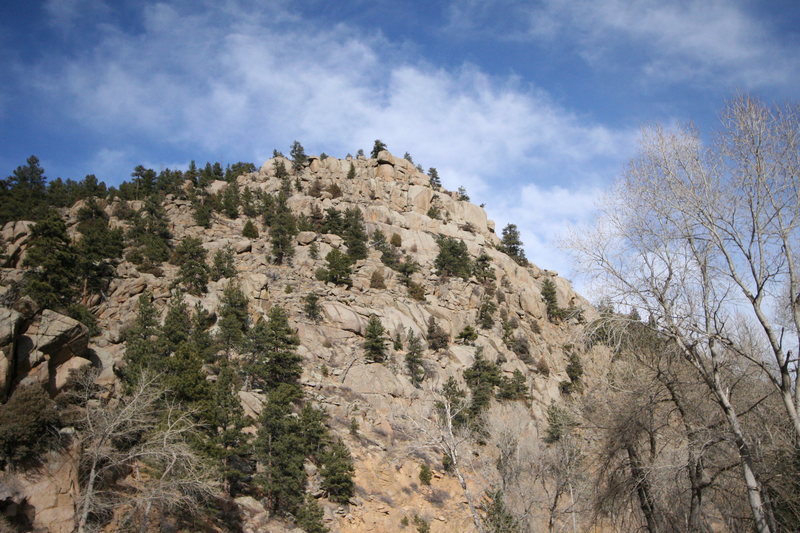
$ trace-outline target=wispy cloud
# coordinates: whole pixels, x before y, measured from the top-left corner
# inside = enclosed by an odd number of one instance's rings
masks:
[[[778,42],[768,22],[753,15],[742,2],[734,0],[686,0],[666,2],[658,0],[627,1],[623,0],[545,0],[534,3],[499,0],[484,2],[469,0],[452,4],[449,10],[451,30],[485,28],[499,39],[557,42],[565,49],[573,49],[597,68],[629,62],[637,63],[644,78],[650,81],[689,82],[700,85],[731,84],[750,89],[794,85],[800,76],[800,60],[796,52],[796,43]]]
[[[123,176],[130,172],[130,149],[138,143],[159,143],[204,154],[233,154],[259,162],[297,138],[310,153],[323,151],[340,156],[371,147],[373,139],[380,138],[399,154],[408,151],[425,167],[436,166],[449,189],[465,185],[475,202],[485,202],[500,226],[513,221],[521,227],[533,260],[554,258],[543,251],[554,246],[557,225],[584,211],[586,191],[571,194],[564,188],[582,181],[597,184],[611,177],[630,152],[634,135],[592,123],[553,102],[544,91],[512,77],[494,77],[467,63],[438,69],[417,58],[405,56],[380,34],[365,34],[345,25],[315,26],[274,7],[267,14],[232,1],[198,11],[187,4],[156,4],[143,9],[141,26],[136,33],[106,23],[97,44],[77,56],[54,55],[34,70],[35,85],[75,121],[106,138],[107,146],[95,154],[94,162],[110,175]]]

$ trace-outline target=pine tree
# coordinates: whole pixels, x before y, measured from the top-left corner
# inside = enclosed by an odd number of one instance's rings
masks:
[[[275,208],[275,213],[270,227],[271,247],[271,254],[273,262],[277,264],[282,264],[294,255],[293,238],[296,234],[296,220],[286,202],[287,198],[285,194],[279,194]]]
[[[299,142],[295,140],[291,146],[290,155],[292,159],[292,165],[294,170],[297,171],[301,169],[307,161],[307,157],[304,150],[303,146]]]
[[[247,238],[254,239],[258,238],[259,234],[258,230],[255,225],[252,221],[248,219],[243,228],[242,232],[242,236]]]
[[[138,309],[137,316],[132,327],[127,330],[125,336],[125,350],[124,359],[126,363],[122,371],[122,377],[127,386],[132,386],[135,379],[146,370],[152,371],[160,369],[163,352],[154,340],[160,336],[160,326],[156,309],[152,302],[152,295],[148,292],[143,292],[138,299]]]
[[[456,276],[464,279],[468,279],[472,273],[472,262],[466,245],[462,240],[451,237],[444,236],[440,236],[437,240],[439,251],[434,263],[439,275],[444,276]]]
[[[355,178],[356,176],[356,171],[353,162],[350,162],[348,173],[346,177],[346,178],[351,180]]]
[[[415,387],[419,387],[425,377],[425,369],[423,365],[422,354],[422,344],[419,338],[411,331],[409,331],[408,338],[408,347],[405,359],[406,366],[412,383]]]
[[[365,331],[365,339],[364,346],[366,353],[366,358],[368,362],[374,362],[381,363],[386,360],[386,347],[385,330],[380,320],[376,315],[371,315]]]
[[[518,369],[516,369],[511,378],[502,377],[496,395],[498,399],[507,400],[524,400],[528,398],[527,386],[527,382],[522,372]]]
[[[79,210],[77,229],[82,235],[75,247],[79,260],[79,275],[83,280],[83,295],[84,299],[90,293],[98,294],[107,287],[114,274],[114,269],[123,252],[123,233],[121,229],[110,229],[108,223],[108,217],[92,196],[87,201],[85,206]]]
[[[482,412],[488,407],[491,400],[494,395],[494,388],[502,383],[500,370],[497,364],[482,357],[482,350],[479,349],[475,356],[475,360],[472,366],[464,371],[464,378],[471,392],[471,398],[468,410],[469,416],[473,421],[477,421]]]
[[[445,331],[437,323],[433,316],[431,316],[428,321],[427,334],[427,342],[430,349],[435,351],[443,349],[447,347],[449,343],[449,337]]]
[[[353,461],[349,449],[340,439],[335,439],[320,458],[321,465],[322,489],[326,491],[330,500],[337,503],[347,503],[354,494],[355,485],[352,479],[354,472]]]
[[[523,266],[527,266],[528,262],[526,257],[518,228],[515,224],[508,224],[502,231],[502,238],[501,240],[504,252],[511,257],[514,261]]]
[[[191,237],[185,237],[175,249],[173,258],[173,262],[179,266],[177,281],[185,286],[190,293],[194,295],[200,295],[206,292],[210,269],[206,263],[206,252],[200,239]]]
[[[370,157],[373,159],[377,159],[378,155],[381,151],[387,150],[387,145],[380,140],[381,139],[376,139],[374,143]]]
[[[261,414],[256,447],[262,467],[262,471],[259,477],[261,486],[265,492],[270,510],[276,513],[294,513],[302,503],[306,484],[306,474],[304,469],[305,455],[305,448],[301,432],[299,417],[295,416],[293,407],[302,396],[302,390],[295,386],[287,384],[280,384],[275,388],[270,390]]]
[[[216,251],[213,258],[212,266],[210,270],[210,276],[213,281],[217,281],[222,278],[231,278],[235,276],[237,272],[235,267],[234,258],[234,253],[230,246],[227,246]]]
[[[174,291],[171,297],[161,330],[161,337],[162,343],[167,352],[174,352],[182,344],[188,341],[191,335],[192,323],[188,308],[183,298],[182,294],[178,291]]]
[[[437,190],[441,189],[442,185],[438,172],[436,168],[431,167],[428,171],[428,175],[430,179],[430,184],[433,189]]]
[[[229,183],[222,196],[222,209],[226,217],[233,219],[237,219],[239,214],[238,209],[240,201],[239,198],[239,190],[238,185],[235,181],[230,183]]]
[[[64,309],[75,299],[79,259],[67,233],[65,224],[55,212],[51,212],[48,216],[35,225],[32,230],[26,256],[23,265],[31,268],[24,273],[24,291],[43,307],[54,309]]]
[[[349,257],[354,261],[367,258],[367,236],[362,213],[356,206],[345,211],[344,216],[344,230],[342,236],[347,247]]]
[[[219,329],[217,341],[228,354],[231,349],[241,345],[244,333],[249,329],[248,303],[246,298],[236,280],[231,280],[224,290],[220,308],[218,313],[219,317]]]
[[[492,259],[487,253],[483,252],[475,260],[473,269],[473,273],[479,282],[487,284],[495,280],[496,276],[492,263]]]
[[[320,270],[320,278],[324,281],[342,285],[352,286],[351,273],[352,275],[351,262],[351,258],[337,249],[332,249],[326,256],[327,268]]]
[[[17,167],[11,176],[4,180],[0,180],[0,226],[11,220],[37,220],[46,215],[47,211],[46,193],[44,172],[39,163],[39,159],[32,154],[27,160],[27,165]]]
[[[542,297],[546,305],[547,314],[550,321],[557,321],[561,319],[563,312],[558,303],[555,285],[550,278],[543,280],[541,291]]]
[[[329,533],[329,528],[325,526],[323,520],[324,514],[322,509],[314,498],[307,495],[303,504],[300,506],[295,514],[295,519],[298,526],[307,533]]]
[[[302,357],[296,353],[295,349],[299,344],[299,340],[289,324],[287,315],[284,309],[276,305],[271,308],[267,321],[259,321],[250,333],[251,354],[249,367],[249,371],[255,385],[260,388],[267,390],[275,387],[279,384],[287,384],[299,387],[299,380],[302,373]]]
[[[315,293],[309,293],[304,299],[304,311],[309,318],[317,324],[321,319],[321,309],[319,305],[319,295]]]

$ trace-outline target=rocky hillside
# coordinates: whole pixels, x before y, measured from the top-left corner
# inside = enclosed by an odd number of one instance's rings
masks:
[[[579,342],[584,324],[595,312],[558,274],[510,257],[483,209],[459,198],[458,194],[431,187],[429,178],[408,161],[384,151],[375,158],[309,158],[298,168],[280,157],[267,161],[259,170],[238,176],[234,182],[215,181],[206,187],[205,194],[222,198],[230,186],[259,198],[284,190],[291,214],[309,222],[330,210],[359,209],[369,237],[379,230],[386,241],[369,241],[366,257],[352,263],[351,284],[326,281],[324,270],[333,268],[326,260],[332,250],[348,252],[343,236],[302,227],[291,235],[293,255],[276,265],[271,234],[260,216],[214,212],[208,227],[199,226],[194,215],[197,193],[187,181],[185,192],[162,198],[173,251],[187,237],[199,238],[209,263],[217,250],[233,250],[235,276],[247,300],[251,325],[277,305],[285,309],[300,341],[297,352],[303,358],[301,382],[307,397],[327,412],[330,432],[344,440],[354,459],[355,492],[347,503],[335,503],[321,490],[316,465],[307,463],[308,489],[322,507],[324,524],[333,532],[476,531],[471,505],[484,515],[503,476],[497,471],[502,424],[521,440],[540,444],[548,427],[548,406],[561,403],[580,376],[574,365],[591,368],[593,357]],[[5,400],[26,384],[39,383],[55,398],[67,382],[70,371],[90,366],[100,369],[96,382],[111,396],[124,394],[119,375],[125,364],[125,333],[136,320],[139,296],[148,292],[162,317],[179,278],[179,266],[166,261],[144,268],[128,260],[120,260],[107,287],[85,302],[97,320],[95,337],[83,323],[13,293],[25,270],[23,266],[33,223],[9,221],[2,230],[5,255],[0,294],[7,306],[0,309],[0,390]],[[73,531],[81,483],[77,463],[81,448],[79,432],[69,446],[50,451],[35,473],[8,464],[0,488],[4,514],[41,531]],[[459,443],[457,468],[442,463],[446,436],[435,405],[450,377],[474,398],[476,359],[496,363],[499,373],[489,385],[489,405],[481,410],[482,429]],[[279,531],[295,527],[289,518],[269,514],[257,492],[234,495],[243,531]],[[444,242],[464,242],[471,262],[482,256],[483,274],[447,275],[437,261]],[[217,319],[224,291],[234,275],[208,282],[206,290],[184,292],[189,309],[199,305]],[[244,432],[255,435],[267,392],[245,385],[237,394],[250,425]],[[142,209],[144,203],[117,199],[97,199],[111,226],[129,230],[132,224],[122,213]],[[381,363],[366,355],[365,342],[371,318],[378,318],[385,331],[386,357]],[[413,375],[406,361],[411,337],[421,338],[423,374]],[[61,213],[72,239],[77,240],[82,201]],[[546,523],[549,515],[543,498],[527,513],[530,524]],[[429,326],[432,320],[447,333],[447,346],[432,349]],[[409,274],[385,258],[385,250],[419,265]],[[308,312],[307,295],[317,294],[319,316]],[[246,223],[255,223],[259,237],[243,237]],[[433,473],[428,485],[419,478],[423,464]],[[555,287],[556,307],[542,293]],[[516,393],[498,392],[516,379]],[[508,493],[509,507],[519,503]],[[61,434],[75,432],[62,426]]]

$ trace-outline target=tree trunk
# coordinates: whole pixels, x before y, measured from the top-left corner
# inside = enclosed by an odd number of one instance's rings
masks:
[[[657,518],[654,500],[652,494],[651,488],[640,459],[638,453],[632,445],[627,445],[626,449],[630,462],[631,474],[636,486],[637,495],[640,503],[640,507],[645,517],[647,529],[651,533],[658,533],[660,529]]]
[[[96,468],[96,461],[93,461],[88,478],[84,495],[81,513],[78,524],[77,533],[86,533],[86,526],[93,496],[93,486],[97,475]]]

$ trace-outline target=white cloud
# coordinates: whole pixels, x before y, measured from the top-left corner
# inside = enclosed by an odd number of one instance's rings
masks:
[[[651,81],[686,81],[696,84],[733,84],[748,88],[787,86],[796,82],[800,73],[800,62],[794,45],[781,42],[766,22],[748,12],[742,2],[727,0],[644,0],[633,2],[622,0],[546,0],[536,3],[520,3],[509,0],[496,0],[480,3],[473,1],[455,3],[450,9],[450,25],[453,32],[465,27],[473,29],[483,26],[489,27],[496,37],[504,39],[556,42],[564,49],[575,47],[582,56],[597,67],[638,60],[642,73]],[[511,32],[505,26],[510,22],[512,26]]]
[[[491,77],[471,64],[439,69],[418,60],[405,58],[379,34],[366,35],[342,24],[319,28],[275,9],[266,15],[231,2],[205,10],[183,9],[178,5],[158,4],[145,8],[141,32],[132,35],[112,26],[106,27],[96,47],[77,57],[56,57],[36,70],[36,86],[47,93],[81,126],[102,134],[108,146],[94,157],[98,175],[126,176],[132,167],[129,152],[138,140],[232,157],[246,157],[259,163],[276,147],[286,149],[293,139],[301,140],[309,153],[324,151],[340,157],[361,147],[368,151],[374,139],[381,138],[399,155],[408,150],[421,165],[437,167],[446,186],[453,189],[464,184],[475,203],[485,202],[501,228],[510,221],[519,224],[533,261],[550,268],[566,268],[564,258],[554,251],[560,225],[588,213],[587,201],[598,185],[612,177],[631,151],[634,134],[590,123],[553,102],[544,92],[512,78]],[[570,193],[566,188],[587,182],[595,185]],[[154,156],[137,153],[140,161]]]

